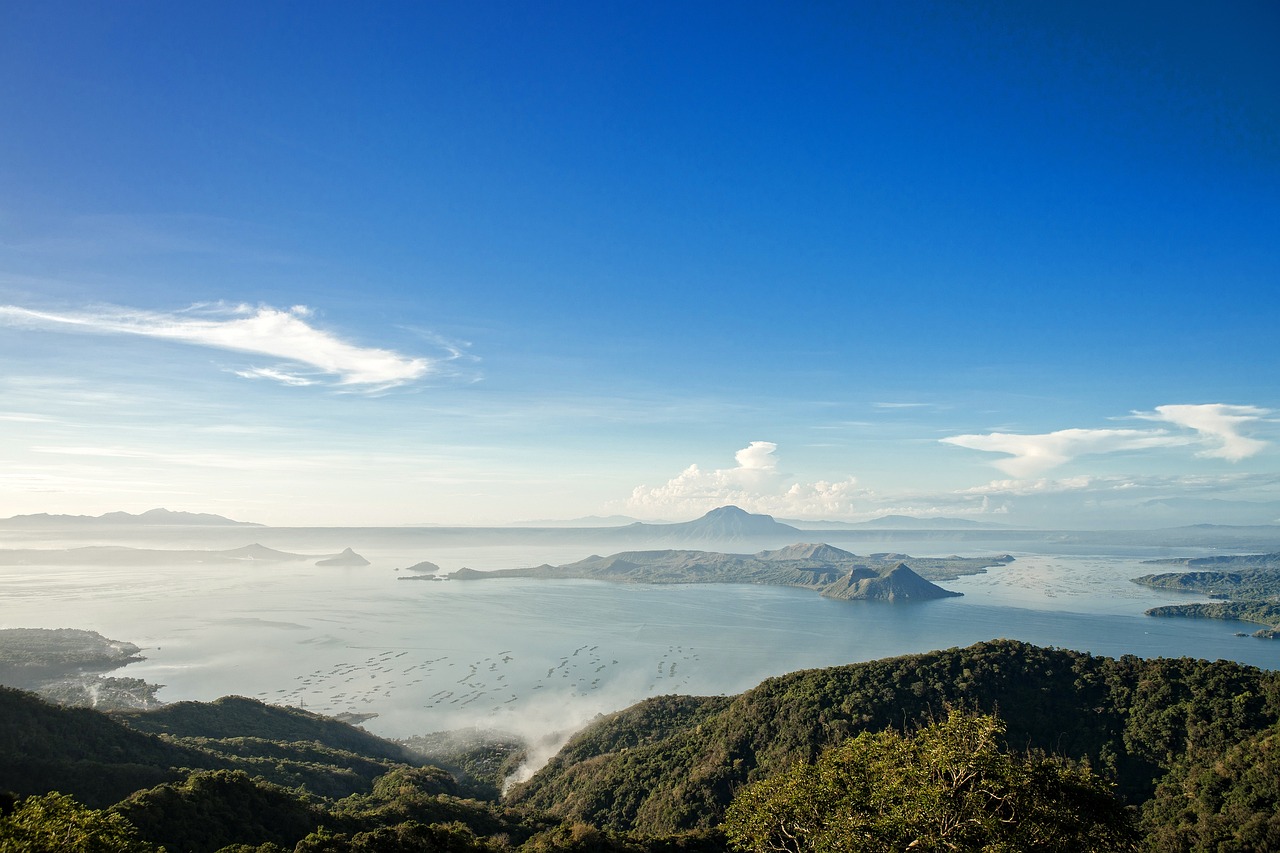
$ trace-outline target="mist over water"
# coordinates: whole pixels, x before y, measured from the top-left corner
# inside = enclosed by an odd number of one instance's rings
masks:
[[[541,743],[546,756],[589,720],[654,695],[736,693],[783,672],[965,645],[999,636],[1107,655],[1180,656],[1233,659],[1268,668],[1280,667],[1280,643],[1233,636],[1241,623],[1144,617],[1146,607],[1197,599],[1130,584],[1129,578],[1152,571],[1135,556],[1017,553],[1011,565],[941,584],[965,597],[907,604],[827,600],[808,590],[748,585],[628,586],[595,581],[512,579],[473,581],[404,580],[403,568],[427,559],[449,572],[464,566],[486,569],[571,561],[610,550],[594,542],[467,543],[420,532],[238,530],[205,533],[202,541],[132,541],[135,546],[227,548],[258,542],[294,552],[322,555],[350,546],[373,563],[363,568],[320,567],[307,563],[155,566],[1,566],[0,626],[85,628],[142,646],[146,660],[115,672],[163,684],[162,701],[243,695],[324,713],[377,713],[363,725],[379,735],[398,737],[469,727],[505,730]],[[913,555],[994,554],[999,550],[937,541],[911,543]],[[2,547],[66,547],[87,542],[16,541],[8,533]]]

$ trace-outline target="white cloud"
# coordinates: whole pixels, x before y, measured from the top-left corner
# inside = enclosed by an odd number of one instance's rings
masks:
[[[1045,495],[1087,490],[1098,482],[1097,478],[1085,476],[1060,479],[1016,479],[994,480],[984,485],[961,490],[956,494],[967,495],[981,495],[985,498],[991,495],[1016,496]]]
[[[865,490],[858,488],[854,478],[836,482],[824,481],[801,483],[779,471],[775,454],[778,445],[765,441],[755,441],[735,453],[736,467],[706,471],[694,463],[661,486],[637,485],[625,505],[628,510],[644,515],[668,517],[698,515],[718,506],[732,504],[748,511],[792,517],[844,516],[855,511],[856,501],[865,496]]]
[[[267,306],[251,307],[204,306],[183,313],[165,313],[113,308],[74,313],[41,312],[16,306],[0,306],[0,323],[90,333],[135,335],[225,350],[279,358],[321,374],[335,377],[338,385],[380,389],[397,386],[422,378],[432,370],[434,363],[426,358],[405,356],[391,350],[355,345],[307,322],[311,310],[299,305],[284,311]],[[310,382],[296,372],[257,367],[237,374],[253,378],[266,378],[294,385]]]
[[[1255,455],[1267,446],[1267,442],[1241,435],[1238,429],[1244,425],[1259,421],[1271,414],[1270,410],[1257,407],[1223,404],[1202,404],[1198,405],[1158,405],[1153,413],[1134,413],[1137,418],[1166,422],[1196,431],[1204,442],[1213,446],[1197,455],[1237,461]]]
[[[313,380],[304,377],[291,374],[272,368],[250,368],[242,371],[234,371],[237,376],[249,379],[267,379],[279,382],[283,384],[302,387],[315,384]]]
[[[1268,446],[1268,442],[1240,434],[1241,427],[1264,419],[1271,411],[1257,407],[1222,404],[1163,405],[1148,413],[1133,412],[1134,418],[1171,424],[1182,429],[1068,429],[1042,434],[989,433],[954,436],[940,439],[944,443],[981,451],[1006,454],[1010,457],[994,462],[997,467],[1016,478],[1028,478],[1067,463],[1080,456],[1192,445],[1208,446],[1196,455],[1237,461],[1254,455]]]
[[[1079,456],[1183,445],[1191,440],[1164,430],[1102,429],[1067,429],[1044,434],[1022,434],[1000,433],[961,435],[941,439],[942,443],[982,451],[1008,454],[1011,458],[998,460],[993,464],[1012,476],[1020,478],[1030,477],[1068,462]]]
[[[1046,478],[994,480],[986,484],[957,491],[958,495],[1006,496],[1029,496],[1071,493],[1163,493],[1173,495],[1204,495],[1225,494],[1238,496],[1248,493],[1273,493],[1280,484],[1280,474],[1266,473],[1233,473],[1209,475],[1076,476],[1057,479]]]
[[[45,416],[27,413],[13,412],[7,413],[0,413],[0,421],[20,423],[53,423],[54,419]]]

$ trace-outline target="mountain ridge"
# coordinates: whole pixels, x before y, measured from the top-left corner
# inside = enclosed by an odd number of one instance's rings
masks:
[[[54,527],[134,525],[143,526],[220,526],[264,527],[256,522],[245,522],[210,513],[196,513],[169,510],[164,508],[155,508],[136,514],[120,511],[108,512],[98,516],[42,513],[12,516],[0,520],[0,525],[15,527]]]

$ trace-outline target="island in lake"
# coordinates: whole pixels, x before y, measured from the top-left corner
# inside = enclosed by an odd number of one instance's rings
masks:
[[[903,554],[878,554],[862,557],[826,544],[801,544],[744,555],[692,550],[627,551],[604,557],[594,555],[575,563],[489,571],[485,572],[464,568],[447,576],[452,580],[473,580],[516,577],[550,579],[587,579],[626,583],[669,584],[710,583],[760,584],[798,587],[815,590],[825,597],[847,600],[876,600],[899,601],[932,599],[962,595],[936,585],[929,579],[946,580],[1012,562],[1012,556],[978,557],[913,558]]]
[[[1189,571],[1150,574],[1131,579],[1136,583],[1152,588],[1198,593],[1223,601],[1162,606],[1146,610],[1147,615],[1160,617],[1177,616],[1249,622],[1266,626],[1254,633],[1255,638],[1280,639],[1280,553],[1260,554],[1167,559],[1147,561],[1149,565],[1177,565]]]

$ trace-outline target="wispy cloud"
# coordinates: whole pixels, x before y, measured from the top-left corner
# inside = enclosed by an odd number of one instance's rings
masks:
[[[289,385],[301,387],[316,384],[313,380],[272,368],[251,368],[244,370],[234,371],[237,376],[249,379],[266,379]]]
[[[53,418],[35,414],[16,412],[0,412],[0,421],[20,423],[51,423],[55,422]]]
[[[1252,406],[1221,404],[1201,404],[1197,405],[1158,405],[1152,413],[1133,413],[1137,417],[1150,420],[1167,422],[1196,431],[1206,443],[1213,445],[1208,449],[1200,451],[1199,455],[1237,461],[1255,455],[1267,446],[1267,442],[1240,434],[1240,428],[1263,419],[1271,414],[1270,410]]]
[[[980,451],[1005,454],[1009,457],[994,462],[997,467],[1016,478],[1030,478],[1082,456],[1183,446],[1206,446],[1197,455],[1238,461],[1260,452],[1269,443],[1240,434],[1241,427],[1261,420],[1271,412],[1257,407],[1220,404],[1160,405],[1151,413],[1133,412],[1132,417],[1171,424],[1182,429],[1097,429],[1075,428],[1040,434],[990,433],[953,436],[941,439],[943,443]]]
[[[625,505],[628,510],[644,515],[671,517],[701,514],[717,506],[732,504],[749,511],[797,517],[845,516],[853,512],[856,500],[865,493],[852,477],[842,481],[799,482],[779,470],[776,456],[777,444],[766,441],[754,441],[735,453],[736,467],[705,471],[694,463],[660,486],[637,485]]]
[[[1239,494],[1260,490],[1273,493],[1280,484],[1280,474],[1264,473],[1231,473],[1212,475],[1077,476],[1056,479],[1048,478],[994,480],[986,484],[965,489],[955,493],[963,495],[1006,496],[1027,496],[1060,494],[1072,492],[1143,493],[1161,492],[1180,495]]]
[[[285,470],[322,469],[329,460],[301,455],[278,455],[256,454],[251,456],[230,452],[218,452],[162,451],[121,446],[55,445],[37,445],[29,448],[30,452],[65,457],[75,457],[123,462],[132,460],[146,465],[159,465],[189,468],[212,468],[242,471],[255,470]]]
[[[39,311],[11,305],[0,305],[0,324],[96,334],[134,335],[282,359],[296,367],[289,369],[256,366],[236,373],[247,378],[268,379],[290,385],[314,384],[307,374],[332,377],[338,385],[376,391],[405,384],[429,375],[435,364],[430,358],[406,356],[391,350],[354,344],[312,324],[309,309],[302,305],[283,310],[265,306],[199,306],[177,314],[115,308],[65,313]]]
[[[1066,429],[1044,434],[1024,434],[998,433],[962,435],[940,439],[944,443],[980,451],[1006,454],[1011,457],[994,462],[997,467],[1014,477],[1031,477],[1085,455],[1130,451],[1187,444],[1191,439],[1162,430],[1102,429]]]

